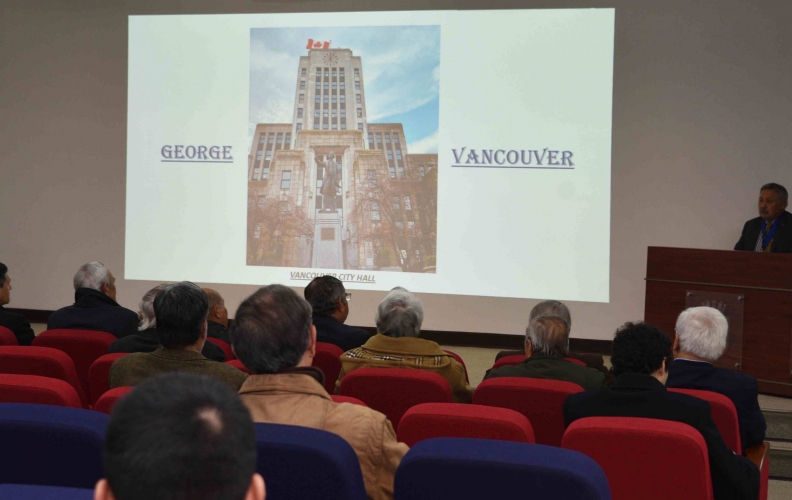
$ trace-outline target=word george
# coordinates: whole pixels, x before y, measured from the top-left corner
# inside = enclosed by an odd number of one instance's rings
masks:
[[[162,157],[168,159],[208,160],[233,160],[231,153],[232,146],[206,146],[200,145],[196,146],[190,145],[164,145],[161,150]]]
[[[321,48],[322,49],[329,49],[331,41],[322,42],[320,41],[316,41],[316,42],[312,39],[308,39],[308,42],[306,48],[308,50],[316,48],[317,49]]]
[[[456,164],[461,165],[483,166],[508,164],[528,166],[535,165],[541,166],[545,165],[563,167],[574,167],[575,165],[572,160],[573,153],[569,151],[548,150],[548,147],[541,150],[501,150],[484,149],[480,150],[472,149],[468,151],[464,146],[460,151],[452,149]]]

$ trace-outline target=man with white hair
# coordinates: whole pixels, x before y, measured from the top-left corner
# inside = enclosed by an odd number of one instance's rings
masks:
[[[369,367],[408,368],[428,370],[440,374],[450,383],[454,402],[472,402],[472,390],[466,381],[465,368],[451,355],[443,351],[437,343],[419,337],[424,314],[422,302],[415,295],[403,288],[397,287],[391,291],[379,305],[375,318],[378,333],[360,347],[346,352],[341,357],[342,367],[337,384],[338,388],[344,376],[355,369]]]
[[[720,393],[732,400],[737,410],[743,450],[761,443],[765,438],[766,423],[758,403],[758,387],[756,378],[733,370],[712,366],[722,355],[727,345],[728,321],[719,310],[709,307],[693,307],[682,312],[677,319],[676,328],[677,335],[673,343],[674,361],[669,371],[667,387],[705,390]]]
[[[62,308],[51,315],[48,321],[48,329],[78,329],[102,331],[107,332],[120,338],[137,332],[138,318],[136,313],[119,305],[116,301],[115,277],[101,262],[91,262],[81,266],[75,275],[73,281],[75,292],[75,301],[74,305]]]

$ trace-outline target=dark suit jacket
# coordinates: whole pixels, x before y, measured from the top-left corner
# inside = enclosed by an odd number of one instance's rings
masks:
[[[75,291],[75,304],[61,309],[53,313],[48,320],[48,329],[80,329],[102,331],[108,332],[120,338],[129,335],[136,334],[139,321],[138,315],[134,312],[122,307],[112,299],[100,291],[86,288],[81,288]]]
[[[729,398],[734,404],[738,414],[741,442],[743,450],[763,442],[766,430],[766,422],[758,404],[758,387],[756,378],[745,374],[724,368],[715,367],[709,363],[687,360],[680,358],[674,360],[669,371],[667,387],[705,390],[719,393]]]
[[[153,352],[161,347],[156,328],[151,328],[146,330],[141,331],[136,335],[130,335],[115,341],[109,347],[108,353],[122,353]],[[222,362],[225,360],[225,353],[220,347],[210,342],[205,342],[201,354],[210,360]]]
[[[715,500],[757,500],[759,488],[759,472],[756,466],[744,457],[736,455],[725,444],[711,417],[710,406],[706,401],[687,395],[668,392],[660,382],[652,376],[631,373],[618,376],[609,388],[597,391],[592,390],[568,396],[563,409],[566,427],[579,418],[598,416],[615,416],[652,418],[686,423],[699,431],[707,444],[710,466],[710,472]]]
[[[593,368],[579,365],[563,359],[539,354],[534,354],[518,365],[511,365],[489,370],[485,375],[484,380],[500,377],[522,377],[557,380],[571,382],[579,385],[585,389],[605,388],[605,379],[602,373]]]
[[[231,340],[229,332],[227,328],[220,324],[212,321],[207,321],[208,328],[207,333],[208,337],[216,338],[222,340],[231,345]]]
[[[22,346],[29,346],[34,338],[35,335],[28,320],[22,315],[5,310],[2,305],[0,307],[0,326],[7,328],[13,332],[17,339],[18,344]]]
[[[771,253],[792,253],[792,220],[789,212],[785,211],[780,217],[780,221],[772,242]],[[734,250],[747,251],[755,251],[760,232],[766,227],[766,223],[761,217],[757,217],[746,222],[742,231],[741,238],[735,245]]]
[[[329,316],[313,315],[313,323],[317,331],[317,341],[334,344],[341,348],[344,352],[360,347],[369,340],[372,336],[368,331],[343,324],[334,318]]]

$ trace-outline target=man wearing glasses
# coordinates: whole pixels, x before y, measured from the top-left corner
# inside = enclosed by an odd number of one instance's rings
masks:
[[[331,343],[346,351],[360,347],[372,336],[368,331],[344,324],[349,314],[349,301],[352,295],[346,292],[342,282],[333,276],[321,276],[312,280],[304,290],[304,296],[313,308],[312,320],[317,332],[317,342]]]

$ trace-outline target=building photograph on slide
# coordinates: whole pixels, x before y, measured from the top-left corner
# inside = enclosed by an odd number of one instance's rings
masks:
[[[437,234],[440,25],[319,28],[250,28],[249,136],[246,265],[253,266],[428,273],[436,273]]]

